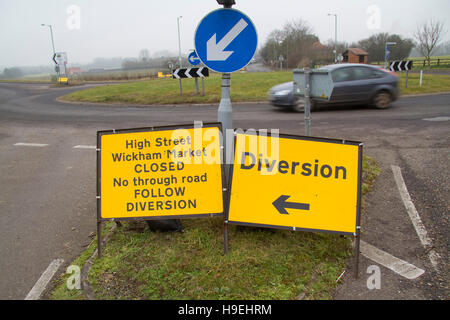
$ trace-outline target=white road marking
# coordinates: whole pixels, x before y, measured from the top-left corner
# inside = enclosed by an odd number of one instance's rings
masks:
[[[406,185],[402,176],[400,167],[391,165],[395,180],[403,202],[409,216],[421,242],[425,249],[430,249],[429,254],[429,258],[434,268],[437,269],[438,260],[440,256],[432,248],[432,242],[428,235],[428,234],[414,205],[408,192]]]
[[[36,147],[45,147],[49,145],[47,144],[31,143],[17,143],[13,145],[18,146]]]
[[[37,300],[39,299],[46,288],[48,284],[52,279],[55,274],[63,263],[65,261],[62,259],[54,259],[50,264],[38,280],[30,291],[25,298],[25,300]]]
[[[361,240],[360,247],[360,252],[366,257],[371,260],[384,266],[385,267],[410,280],[415,279],[422,275],[426,271],[407,262],[395,257]]]
[[[427,118],[421,119],[425,121],[439,122],[450,121],[450,117],[447,117],[443,116],[443,117]]]
[[[75,149],[97,149],[97,147],[96,146],[86,145],[79,145],[72,147]]]

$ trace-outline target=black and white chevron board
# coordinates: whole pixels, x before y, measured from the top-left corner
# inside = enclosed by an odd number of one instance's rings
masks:
[[[413,61],[394,61],[390,63],[390,65],[389,69],[394,72],[404,71],[408,71],[412,69],[413,65]]]
[[[182,68],[173,70],[173,79],[192,78],[201,78],[208,77],[209,75],[209,69],[206,67],[202,67],[198,68]]]

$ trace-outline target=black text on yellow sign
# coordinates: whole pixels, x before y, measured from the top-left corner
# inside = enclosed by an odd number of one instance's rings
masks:
[[[223,214],[223,177],[221,161],[221,128],[216,124],[198,128],[184,127],[169,128],[165,127],[148,129],[99,132],[98,138],[99,150],[98,166],[99,174],[99,181],[100,219],[159,218],[179,218]]]
[[[362,144],[358,142],[348,142],[326,139],[283,135],[278,137],[260,135],[256,134],[237,134],[236,139],[229,212],[227,219],[229,223],[301,230],[332,232],[344,234],[356,234],[359,221]]]

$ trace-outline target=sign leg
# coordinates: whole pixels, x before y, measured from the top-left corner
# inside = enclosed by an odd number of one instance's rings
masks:
[[[181,96],[183,94],[182,87],[182,81],[183,80],[179,79],[180,93]]]
[[[205,96],[205,84],[204,77],[202,77],[202,96]]]
[[[354,273],[355,279],[358,279],[359,271],[359,264],[360,246],[360,233],[358,230],[355,241],[355,275]]]
[[[409,71],[406,71],[406,79],[405,88],[408,88],[408,81]]]
[[[196,76],[195,81],[195,85],[196,93],[198,96],[199,92],[199,88],[198,79]]]
[[[102,244],[101,227],[101,221],[97,221],[97,246],[98,258],[101,258],[102,252]]]
[[[228,233],[228,223],[226,222],[224,222],[224,254],[227,255],[229,250],[229,246]]]

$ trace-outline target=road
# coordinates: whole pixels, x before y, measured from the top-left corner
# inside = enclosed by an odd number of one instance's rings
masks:
[[[51,88],[47,85],[0,83],[0,271],[0,299],[23,299],[52,261],[62,258],[65,262],[58,272],[64,272],[69,263],[91,242],[96,223],[96,150],[76,146],[95,146],[96,132],[100,130],[191,123],[196,120],[217,121],[217,106],[161,106],[143,107],[67,104],[54,101],[57,97],[80,88]],[[450,94],[402,98],[386,111],[362,107],[323,109],[313,113],[311,132],[314,136],[364,141],[364,153],[376,159],[382,171],[366,201],[366,209],[362,219],[362,241],[425,271],[423,275],[411,280],[362,255],[360,259],[360,276],[357,281],[352,278],[352,265],[351,260],[335,293],[335,299],[444,299],[449,297],[449,223],[448,218],[449,206]],[[265,104],[236,104],[233,108],[234,126],[240,128],[279,128],[281,133],[304,134],[303,114],[279,110]],[[431,246],[424,246],[409,216],[393,173],[393,167],[399,168],[412,201],[431,242]],[[367,289],[368,267],[378,265],[381,271],[381,289]],[[431,264],[430,251],[435,252],[438,257],[436,265]]]

